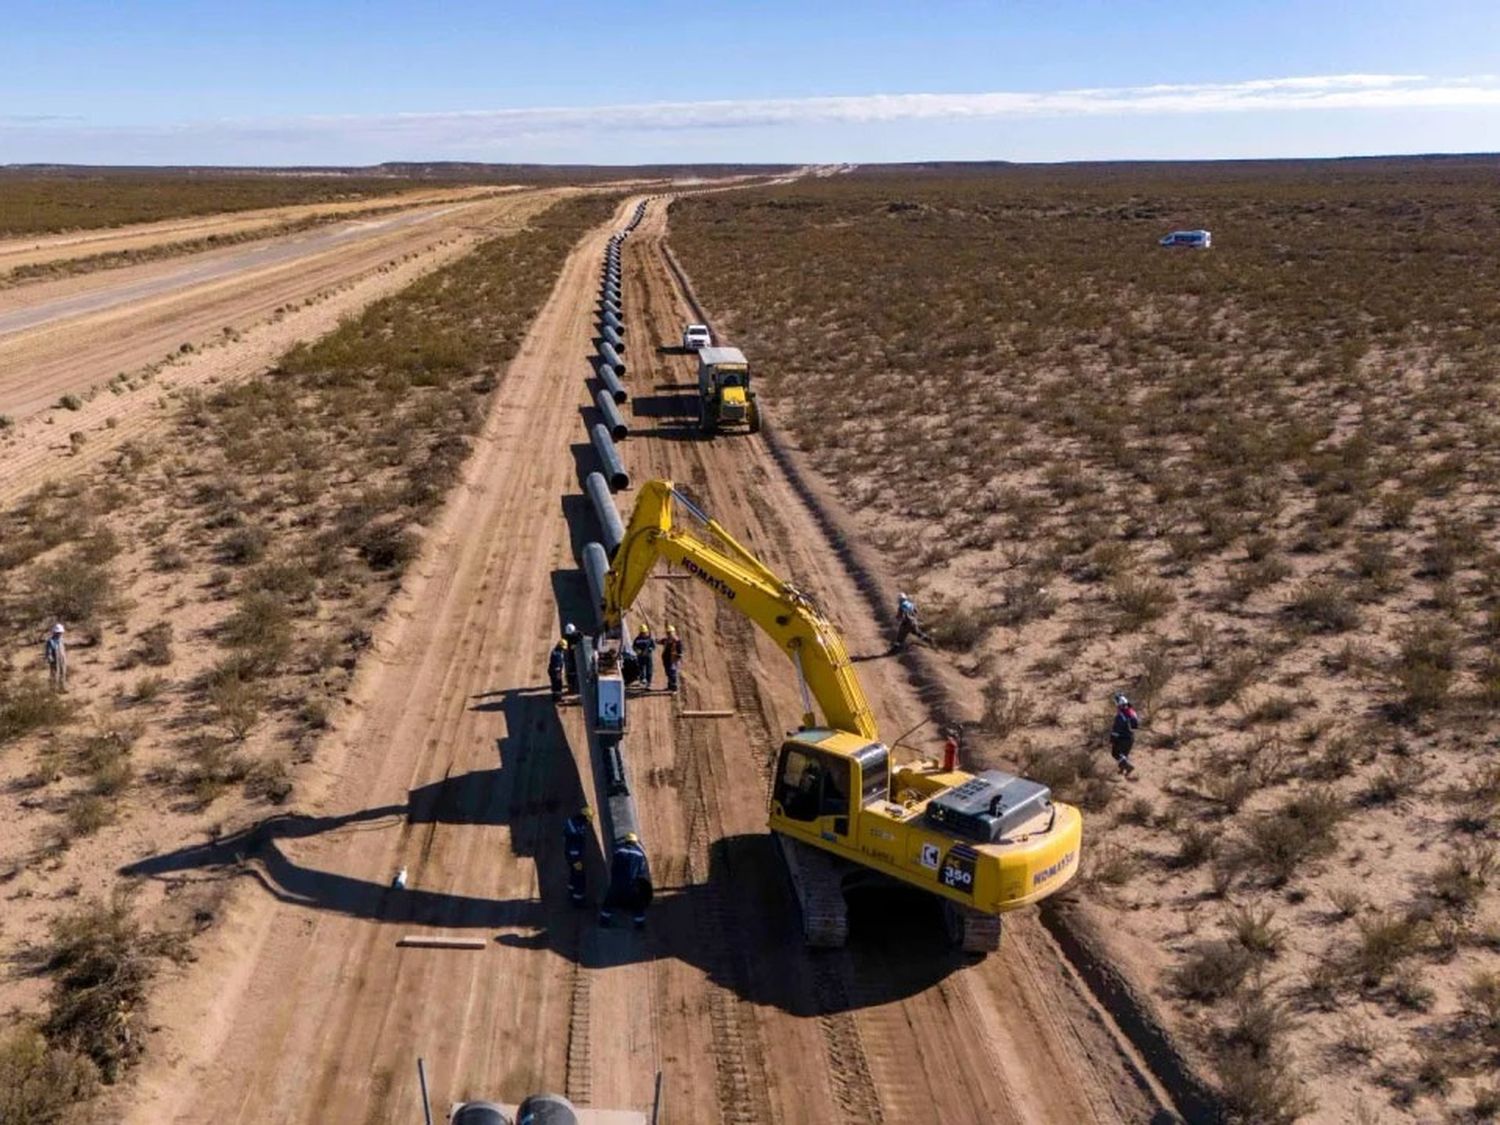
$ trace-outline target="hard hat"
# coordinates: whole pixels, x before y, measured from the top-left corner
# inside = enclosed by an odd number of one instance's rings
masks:
[[[678,633],[674,626],[669,625],[667,628],[667,634],[674,636]]]
[[[565,651],[569,649],[569,645],[567,639],[559,639],[555,647],[559,648]]]
[[[649,635],[650,630],[646,624],[642,624],[638,630],[638,635],[645,636]]]
[[[588,820],[592,820],[594,816],[593,810],[590,806],[586,805],[579,810],[579,814]]]
[[[638,837],[636,833],[632,832],[627,832],[623,840],[628,843],[638,843]]]
[[[570,636],[577,633],[577,628],[573,623],[569,622],[564,625],[564,634]]]
[[[54,624],[52,631],[54,635],[59,635],[65,633],[65,627],[61,622]]]
[[[909,600],[907,592],[898,592],[898,599],[904,601]]]
[[[1123,707],[1129,705],[1129,699],[1122,693],[1117,693],[1114,698],[1117,705]]]

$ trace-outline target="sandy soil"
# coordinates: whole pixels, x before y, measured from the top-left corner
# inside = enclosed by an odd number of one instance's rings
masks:
[[[222,213],[52,235],[21,237],[0,240],[0,276],[17,267],[45,262],[65,261],[94,255],[146,249],[165,243],[177,243],[273,228],[313,218],[336,216],[396,205],[419,206],[441,200],[479,198],[518,188],[454,186],[447,188],[425,188],[362,199]]]
[[[690,652],[683,698],[640,698],[629,747],[660,894],[646,931],[602,930],[565,904],[560,822],[591,787],[578,712],[550,704],[541,665],[562,613],[582,619],[587,603],[574,549],[594,532],[578,474],[593,466],[583,423],[592,419],[586,369],[603,228],[582,242],[503,382],[473,459],[376,638],[342,718],[298,783],[300,810],[217,844],[171,838],[133,859],[148,878],[170,886],[215,878],[237,879],[220,925],[201,944],[199,963],[163,983],[153,1012],[160,1025],[128,1121],[390,1121],[417,1110],[415,1057],[426,1056],[435,1102],[557,1088],[585,1105],[644,1108],[662,1071],[666,1122],[1149,1121],[1159,1106],[1032,916],[1015,917],[1003,954],[973,965],[944,951],[937,910],[921,896],[857,903],[851,948],[815,958],[800,948],[795,910],[763,826],[770,757],[800,710],[785,659],[703,588],[664,578],[650,584],[641,608],[653,624],[677,623]],[[687,312],[660,259],[663,205],[657,201],[626,248],[626,306],[634,431],[623,452],[637,479],[664,474],[686,485],[760,553],[819,592],[845,629],[884,726],[905,731],[924,716],[900,666],[873,657],[885,644],[865,604],[759,439],[694,440],[690,426],[692,360],[655,351],[676,338]],[[439,932],[487,938],[478,952],[398,949],[402,934]],[[732,719],[684,719],[681,709],[733,708]],[[408,889],[389,887],[404,866]]]
[[[296,341],[314,339],[331,330],[344,317],[463,253],[477,241],[522,225],[556,198],[555,190],[519,193],[472,205],[385,237],[351,241],[305,265],[262,272],[163,300],[120,307],[106,315],[83,318],[10,341],[0,336],[0,414],[19,400],[40,405],[28,416],[17,412],[13,429],[0,432],[0,502],[11,502],[44,481],[94,463],[158,424],[183,390],[249,376],[263,370]],[[79,410],[44,409],[69,392],[81,398]],[[181,352],[181,343],[195,341],[193,351]]]

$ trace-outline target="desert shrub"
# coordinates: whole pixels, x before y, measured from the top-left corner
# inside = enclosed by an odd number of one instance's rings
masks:
[[[1286,614],[1297,627],[1314,632],[1339,633],[1355,628],[1359,623],[1359,612],[1344,586],[1332,579],[1313,579],[1304,583],[1293,593],[1286,606]]]
[[[1306,863],[1331,853],[1336,843],[1334,830],[1348,812],[1347,806],[1336,794],[1326,789],[1312,788],[1295,795],[1273,811],[1254,818],[1246,828],[1240,852],[1246,864],[1258,869],[1274,885],[1287,883]]]
[[[113,810],[107,801],[100,795],[91,793],[79,793],[70,798],[65,809],[65,818],[71,837],[78,837],[90,835],[113,821]]]
[[[1363,796],[1364,802],[1371,805],[1394,804],[1414,794],[1430,775],[1430,771],[1421,763],[1413,759],[1403,758],[1384,768],[1372,778]]]
[[[138,1056],[144,1045],[143,1006],[146,986],[152,974],[151,949],[129,909],[128,900],[118,895],[111,903],[90,903],[54,921],[49,942],[40,952],[41,963],[54,979],[47,1015],[42,1030],[52,1045],[90,1058],[106,1081],[114,1082],[128,1064]]]
[[[1476,908],[1485,892],[1500,870],[1500,860],[1493,846],[1486,842],[1459,844],[1448,857],[1440,863],[1430,878],[1429,889],[1434,898],[1456,912],[1468,912]]]
[[[311,597],[317,588],[317,578],[307,563],[299,560],[278,560],[264,563],[248,574],[245,581],[246,589],[277,594],[293,602],[301,602]]]
[[[138,703],[148,702],[158,697],[170,682],[166,677],[158,674],[149,674],[138,679],[131,691],[131,699]]]
[[[1412,717],[1440,709],[1448,698],[1456,671],[1459,645],[1456,630],[1446,622],[1436,619],[1428,619],[1410,625],[1398,634],[1399,650],[1392,662],[1389,675],[1399,695],[1397,707],[1402,715]]]
[[[136,654],[141,662],[151,666],[161,667],[171,664],[173,660],[173,627],[170,622],[162,621],[150,626],[139,634],[137,639]]]
[[[254,685],[236,677],[230,677],[211,685],[208,690],[208,699],[218,720],[235,740],[243,741],[259,720],[264,701],[262,695]]]
[[[188,560],[186,553],[178,546],[174,544],[160,544],[152,551],[152,564],[155,569],[162,572],[173,572],[181,570],[186,567]]]
[[[1251,650],[1239,649],[1216,661],[1205,685],[1204,703],[1210,707],[1219,706],[1237,699],[1254,681],[1264,662],[1260,653]]]
[[[1240,990],[1255,964],[1255,957],[1238,942],[1214,941],[1199,945],[1177,965],[1174,975],[1174,983],[1177,991],[1184,999],[1212,1003],[1234,995]]]
[[[51,728],[69,722],[76,714],[76,705],[72,698],[56,693],[46,682],[35,676],[28,676],[12,681],[0,678],[0,744],[36,730]]]
[[[1272,1051],[1268,1057],[1260,1057],[1247,1050],[1227,1050],[1216,1061],[1216,1071],[1229,1120],[1244,1125],[1290,1125],[1313,1110],[1316,1104],[1306,1093],[1298,1080],[1294,1063],[1281,1052]]]
[[[0,1120],[10,1125],[50,1125],[68,1121],[77,1103],[93,1095],[98,1087],[98,1070],[92,1060],[73,1051],[51,1045],[39,1031],[30,1026],[17,1026],[6,1032],[0,1040]]]
[[[1112,603],[1120,615],[1122,624],[1128,628],[1137,628],[1161,617],[1175,604],[1176,596],[1168,584],[1159,580],[1129,575],[1120,575],[1110,583]]]
[[[1328,892],[1327,896],[1331,905],[1339,917],[1346,919],[1354,917],[1365,905],[1364,896],[1355,888],[1341,885],[1331,888]]]
[[[1274,957],[1284,948],[1287,936],[1284,928],[1274,926],[1275,910],[1269,906],[1260,910],[1247,906],[1233,910],[1225,917],[1224,924],[1239,944],[1249,951],[1259,956]]]
[[[1213,830],[1199,825],[1191,825],[1180,835],[1178,851],[1173,861],[1175,866],[1187,869],[1196,868],[1211,859],[1217,853],[1219,833]]]
[[[983,729],[999,738],[1005,738],[1028,725],[1032,720],[1035,710],[1034,703],[1024,690],[1010,688],[996,678],[988,682],[982,690],[984,708],[981,723]]]
[[[1348,968],[1368,987],[1378,986],[1403,960],[1417,952],[1422,941],[1422,926],[1412,918],[1389,913],[1358,919],[1359,940],[1348,956]]]
[[[116,611],[119,600],[112,577],[105,566],[87,561],[82,551],[76,549],[48,565],[40,568],[33,576],[30,598],[30,617],[35,621],[60,620],[68,623],[93,624]]]
[[[1042,580],[1033,576],[1006,580],[1001,589],[1001,603],[994,615],[994,621],[1007,626],[1016,627],[1051,616],[1056,608],[1056,601]]]
[[[260,562],[264,557],[271,538],[265,529],[257,526],[247,525],[231,529],[220,542],[219,553],[220,562],[230,565],[244,565]]]
[[[292,643],[291,614],[283,600],[271,594],[253,591],[241,596],[235,610],[225,621],[220,630],[220,640],[232,648],[241,650],[248,663],[243,666],[241,679],[271,673],[285,658]]]
[[[77,395],[69,393],[60,397],[57,404],[60,408],[72,411],[77,411],[81,409],[82,405],[82,401]]]
[[[1233,1051],[1244,1051],[1259,1059],[1270,1059],[1286,1037],[1296,1027],[1296,1022],[1284,1005],[1268,995],[1264,989],[1257,989],[1239,1000],[1230,1023],[1223,1033],[1223,1044]]]
[[[1139,865],[1132,853],[1115,843],[1107,842],[1095,846],[1085,860],[1084,878],[1091,884],[1108,887],[1120,887],[1128,883],[1136,874]]]
[[[366,530],[358,539],[356,544],[359,555],[371,569],[379,571],[387,570],[398,572],[417,555],[420,548],[420,539],[414,532],[394,525],[377,525]]]

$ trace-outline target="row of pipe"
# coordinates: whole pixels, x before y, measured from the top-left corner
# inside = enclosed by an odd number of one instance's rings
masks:
[[[588,426],[590,440],[601,468],[586,475],[584,486],[600,528],[602,541],[588,541],[582,549],[581,562],[593,610],[592,630],[602,629],[601,613],[610,561],[623,539],[624,525],[611,492],[630,488],[630,478],[615,443],[628,435],[628,426],[619,406],[629,399],[624,385],[626,338],[621,285],[621,244],[641,221],[647,203],[639,202],[627,226],[611,235],[605,247],[597,309],[597,354],[590,365],[601,386],[594,400],[600,420]],[[614,877],[628,848],[645,849],[640,837],[640,822],[631,788],[623,735],[600,732],[592,719],[598,704],[599,680],[593,673],[594,639],[584,637],[577,658],[586,683],[584,707],[600,820],[611,877],[606,904],[624,889],[614,886]]]

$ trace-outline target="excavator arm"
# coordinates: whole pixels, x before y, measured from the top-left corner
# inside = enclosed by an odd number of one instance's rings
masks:
[[[616,632],[660,559],[682,567],[749,618],[788,655],[798,670],[803,697],[803,727],[819,725],[813,708],[814,700],[828,726],[874,740],[878,737],[875,720],[856,676],[841,635],[810,597],[779,577],[716,522],[679,493],[669,481],[654,480],[642,487],[629,525],[606,578],[602,616],[606,632]],[[701,533],[679,526],[678,509],[693,517]]]

